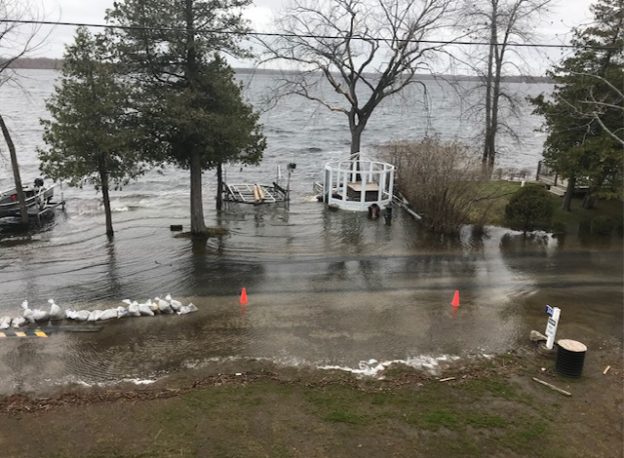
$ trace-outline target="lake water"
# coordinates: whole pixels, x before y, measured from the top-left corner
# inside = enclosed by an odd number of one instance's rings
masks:
[[[170,168],[162,174],[152,173],[112,194],[115,241],[110,243],[104,235],[104,215],[95,191],[64,188],[67,210],[57,215],[49,229],[26,240],[0,239],[0,314],[17,314],[22,299],[41,307],[50,296],[62,306],[89,309],[117,306],[124,297],[140,300],[169,293],[181,300],[194,302],[201,310],[193,315],[128,319],[105,323],[99,332],[76,333],[63,324],[51,327],[49,339],[4,338],[0,345],[0,392],[42,390],[54,383],[106,383],[126,379],[152,379],[196,367],[243,370],[256,360],[270,360],[280,364],[346,368],[373,374],[377,361],[402,360],[416,367],[434,367],[442,360],[508,351],[526,341],[529,329],[545,327],[544,304],[549,303],[563,308],[559,334],[597,345],[622,340],[622,247],[619,241],[594,242],[570,237],[561,242],[546,236],[529,242],[503,228],[489,227],[487,237],[472,237],[468,227],[459,241],[444,241],[426,234],[414,220],[397,210],[391,227],[354,213],[328,211],[314,200],[311,189],[325,161],[347,156],[349,137],[345,119],[297,99],[289,99],[261,116],[269,144],[260,167],[227,167],[228,181],[271,182],[279,165],[298,163],[293,178],[293,199],[289,207],[231,205],[219,215],[214,210],[214,173],[205,172],[205,209],[207,224],[225,226],[230,235],[203,243],[177,238],[169,230],[169,224],[189,224],[187,172]],[[370,122],[363,139],[363,151],[372,154],[376,145],[407,138],[417,139],[427,132],[470,141],[478,130],[473,119],[459,115],[464,105],[447,83],[431,83],[426,110],[416,89],[384,103]],[[35,149],[42,141],[38,119],[45,115],[44,100],[52,91],[56,72],[25,72],[20,80],[25,91],[6,86],[0,89],[0,108],[14,134],[25,182],[39,175]],[[540,157],[543,135],[533,132],[540,122],[525,104],[524,113],[515,123],[523,144],[519,145],[502,138],[500,166],[533,169]],[[272,83],[272,76],[242,76],[248,98],[260,105]],[[550,89],[549,85],[514,84],[509,87],[523,97]],[[0,168],[0,189],[11,185],[10,168],[5,162]],[[455,314],[449,304],[454,290],[461,291],[462,305]],[[249,293],[249,305],[241,309],[238,299],[242,287]]]

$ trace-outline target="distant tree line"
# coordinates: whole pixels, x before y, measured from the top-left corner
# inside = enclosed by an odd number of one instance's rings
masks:
[[[44,57],[36,58],[32,58],[24,57],[12,61],[8,64],[7,68],[23,69],[48,69],[61,70],[63,63],[63,59],[43,58]],[[0,66],[9,61],[9,58],[0,58]]]

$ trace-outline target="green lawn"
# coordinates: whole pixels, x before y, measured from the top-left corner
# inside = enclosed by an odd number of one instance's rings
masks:
[[[554,211],[551,229],[557,232],[576,233],[580,231],[597,235],[607,235],[613,232],[622,235],[623,206],[620,200],[598,201],[594,209],[588,210],[581,207],[582,199],[574,198],[572,202],[572,211],[568,212],[561,209],[562,198],[553,194],[550,197]],[[505,226],[504,214],[505,208],[511,197],[520,187],[520,182],[500,181],[488,181],[480,184],[476,192],[479,200],[471,215],[471,222],[475,224],[484,224]],[[527,185],[535,185],[533,182]]]

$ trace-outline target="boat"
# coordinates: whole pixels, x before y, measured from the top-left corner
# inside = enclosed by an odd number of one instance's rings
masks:
[[[44,211],[51,203],[54,193],[54,189],[56,185],[49,187],[45,187],[42,179],[37,177],[32,185],[24,186],[23,190],[25,197],[27,210],[29,215],[37,215]],[[20,206],[16,187],[0,192],[0,218],[11,217],[20,217]]]

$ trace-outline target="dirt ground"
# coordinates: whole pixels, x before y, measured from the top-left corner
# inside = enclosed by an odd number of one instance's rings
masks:
[[[554,372],[554,355],[529,347],[491,359],[453,365],[434,377],[405,367],[390,367],[381,380],[355,377],[346,373],[265,367],[251,372],[214,375],[189,372],[146,387],[118,386],[113,389],[67,388],[47,398],[21,394],[0,398],[0,455],[10,457],[265,457],[425,457],[472,456],[619,457],[623,454],[624,384],[621,344],[589,351],[581,379],[563,378]],[[531,380],[535,376],[572,393],[569,398]]]

